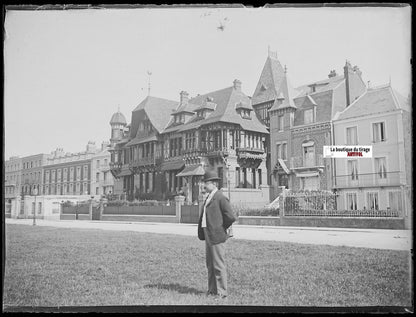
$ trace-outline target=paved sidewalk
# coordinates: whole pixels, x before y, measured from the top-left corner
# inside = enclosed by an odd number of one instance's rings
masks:
[[[239,225],[233,225],[234,239],[280,241],[297,243],[340,246],[359,247],[379,249],[400,250],[405,250],[409,251],[412,247],[411,242],[412,230],[366,229],[342,228],[303,227],[265,226],[259,226]],[[50,226],[64,228],[100,229],[104,230],[127,231],[146,232],[166,234],[175,234],[193,236],[197,239],[197,224],[158,223],[142,222],[127,222],[64,220],[58,221],[36,220],[36,225],[41,226]],[[33,225],[33,219],[13,219],[7,218],[5,224],[10,224]]]

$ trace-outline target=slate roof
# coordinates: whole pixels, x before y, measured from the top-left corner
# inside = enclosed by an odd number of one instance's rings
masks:
[[[232,86],[227,88],[226,88],[195,97],[189,100],[190,103],[202,106],[206,103],[208,97],[211,98],[213,103],[217,104],[215,110],[206,118],[202,120],[198,119],[196,115],[186,124],[179,126],[178,131],[184,131],[197,128],[203,125],[216,122],[224,122],[238,124],[244,129],[257,132],[268,133],[266,128],[258,119],[254,114],[251,119],[244,119],[236,112],[236,105],[242,103],[246,105],[246,108],[252,109],[250,98],[243,93]]]
[[[194,113],[197,108],[199,108],[199,105],[193,104],[192,104],[188,102],[188,103],[183,104],[179,104],[178,108],[173,111],[172,114],[176,114],[184,112],[193,113]]]
[[[283,68],[280,62],[276,59],[269,56],[266,61],[252,98],[252,104],[256,105],[265,102],[276,99],[279,94],[279,89],[284,78],[285,73]]]
[[[176,109],[171,113],[171,117],[163,132],[167,133],[179,130],[179,128],[182,126],[177,124],[175,126],[174,122],[174,119],[173,114],[184,113],[188,113],[194,115],[196,110],[201,106],[196,104],[195,104],[188,102],[186,103],[180,103]]]
[[[337,116],[336,120],[348,119],[349,118],[362,117],[362,116],[388,112],[400,109],[407,111],[409,111],[410,107],[408,103],[404,97],[399,94],[389,85],[384,87],[366,89],[368,90],[361,96],[357,99],[348,107]]]
[[[150,135],[152,136],[148,136],[139,138],[134,138],[128,142],[125,146],[130,146],[139,144],[153,141],[157,141],[158,140],[156,135]]]
[[[344,81],[344,77],[343,75],[340,75],[318,81],[305,85],[296,88],[296,91],[298,91],[297,95],[294,97],[296,98],[300,97],[305,96],[308,94],[312,95],[316,93],[332,90],[337,87],[340,83]],[[309,87],[313,85],[315,85],[315,92],[311,93],[311,87]]]
[[[176,109],[179,102],[166,99],[151,96],[147,96],[133,111],[134,112],[141,110],[144,110],[148,117],[149,117],[150,121],[156,130],[160,133],[162,132],[170,120],[171,116],[172,110]]]
[[[288,107],[297,108],[294,101],[294,97],[298,94],[296,90],[292,87],[288,78],[287,73],[284,73],[281,82],[279,89],[278,87],[279,94],[273,105],[269,111],[273,111],[277,109],[290,108]],[[279,99],[283,99],[283,103],[280,103]]]
[[[127,124],[125,116],[120,112],[119,111],[115,113],[111,116],[110,124],[122,124],[126,125]]]

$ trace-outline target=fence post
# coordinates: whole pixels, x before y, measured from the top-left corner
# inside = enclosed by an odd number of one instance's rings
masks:
[[[175,196],[175,204],[176,214],[177,222],[180,223],[181,223],[181,208],[184,203],[185,197],[183,196]]]
[[[280,215],[280,225],[282,225],[283,227],[285,220],[284,222],[285,212],[285,208],[286,202],[287,192],[285,188],[283,188],[282,193],[282,202],[281,207],[279,211]]]
[[[102,218],[102,217],[104,210],[104,200],[102,199],[100,199],[99,212],[99,219],[97,220],[101,220]]]
[[[89,220],[92,220],[92,212],[93,200],[91,199],[90,199],[89,203],[90,201],[89,208]]]

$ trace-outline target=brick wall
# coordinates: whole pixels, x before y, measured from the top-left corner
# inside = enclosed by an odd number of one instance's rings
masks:
[[[290,156],[295,157],[303,157],[303,152],[302,143],[307,140],[313,141],[315,145],[315,156],[323,155],[323,145],[330,145],[331,132],[329,127],[323,129],[317,130],[313,130],[302,132],[296,132],[292,133],[292,137],[291,150]],[[323,162],[325,167],[323,173],[320,173],[320,189],[325,189],[330,190],[332,186],[331,180],[331,176],[330,159],[325,159],[324,157]],[[294,190],[300,190],[300,179],[293,175],[292,174],[292,179],[291,188]]]

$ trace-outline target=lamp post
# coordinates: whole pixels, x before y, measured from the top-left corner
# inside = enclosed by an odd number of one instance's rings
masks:
[[[36,186],[35,186],[32,191],[32,195],[33,194],[35,199],[33,213],[34,213],[33,218],[33,226],[37,225],[36,224],[36,197],[38,193]]]

